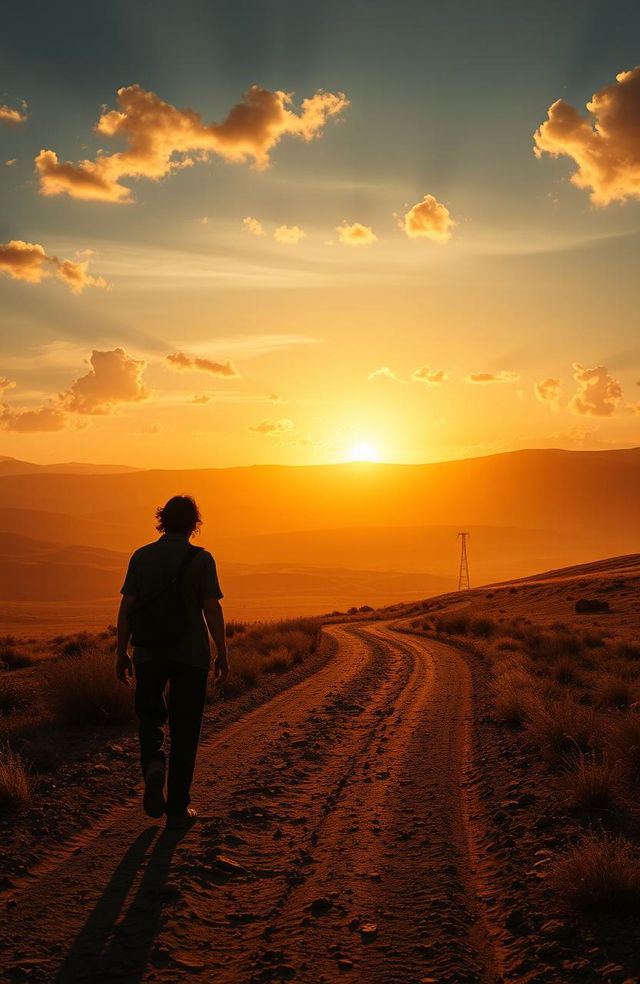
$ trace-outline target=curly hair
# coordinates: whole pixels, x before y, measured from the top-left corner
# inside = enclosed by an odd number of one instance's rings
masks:
[[[200,512],[195,500],[192,496],[178,495],[169,499],[164,506],[156,508],[156,529],[163,533],[178,533],[190,536],[199,531],[202,520]]]

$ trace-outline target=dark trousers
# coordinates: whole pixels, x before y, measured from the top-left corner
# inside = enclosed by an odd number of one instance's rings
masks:
[[[178,814],[185,810],[190,802],[190,792],[204,707],[207,684],[207,670],[174,660],[158,659],[135,666],[136,684],[135,708],[139,721],[140,752],[143,776],[152,760],[165,762],[164,741],[164,725],[169,719],[170,747],[168,777],[167,814]],[[168,697],[164,694],[168,686]]]

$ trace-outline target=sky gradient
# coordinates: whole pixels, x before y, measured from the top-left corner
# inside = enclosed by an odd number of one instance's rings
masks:
[[[0,103],[0,296],[4,408],[0,413],[0,453],[42,461],[91,460],[163,467],[225,466],[269,462],[299,464],[341,461],[366,450],[386,461],[429,461],[527,447],[602,448],[640,444],[640,375],[637,312],[640,217],[640,61],[640,12],[634,3],[362,2],[256,2],[112,3],[108,7],[25,3],[2,14]]]

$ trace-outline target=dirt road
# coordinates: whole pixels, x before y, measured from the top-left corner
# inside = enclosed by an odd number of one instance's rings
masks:
[[[383,984],[457,981],[466,984],[489,984],[500,977],[499,958],[479,899],[482,893],[470,816],[475,808],[469,793],[471,677],[465,661],[453,647],[395,632],[386,622],[327,627],[337,644],[337,652],[321,670],[212,738],[203,746],[194,794],[202,820],[183,837],[164,833],[137,808],[124,810],[10,899],[0,927],[1,981],[72,982],[80,981],[173,982],[189,980],[236,984],[266,981],[326,982],[338,980]]]

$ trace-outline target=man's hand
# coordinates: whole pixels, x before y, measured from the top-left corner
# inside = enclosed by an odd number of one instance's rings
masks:
[[[130,686],[133,679],[133,668],[131,659],[127,651],[117,651],[116,656],[115,671],[118,680],[126,686]]]
[[[229,664],[227,654],[228,653],[224,652],[216,655],[214,662],[214,680],[217,686],[223,684],[227,679],[229,672]]]

